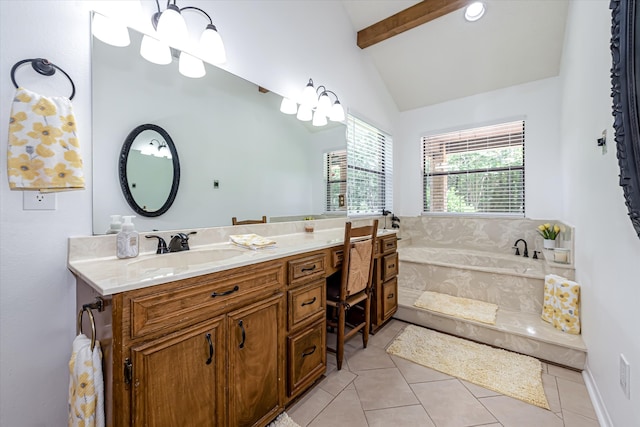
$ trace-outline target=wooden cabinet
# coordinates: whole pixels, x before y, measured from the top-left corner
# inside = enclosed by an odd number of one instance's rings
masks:
[[[383,324],[389,320],[397,310],[397,279],[398,269],[397,238],[395,234],[379,237],[374,261],[373,286],[373,296],[371,308],[371,323],[372,331],[374,332],[381,328]]]

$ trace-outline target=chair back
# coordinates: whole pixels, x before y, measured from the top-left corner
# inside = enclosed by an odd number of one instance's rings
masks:
[[[345,223],[345,231],[340,295],[340,299],[344,301],[350,296],[354,295],[363,291],[369,292],[372,283],[373,267],[373,258],[374,258],[378,224],[378,220],[374,220],[372,225],[353,228],[351,222]]]
[[[258,220],[240,220],[242,221],[237,220],[237,217],[232,217],[232,225],[242,225],[257,224],[266,223],[267,221],[267,217],[262,215],[262,219]]]

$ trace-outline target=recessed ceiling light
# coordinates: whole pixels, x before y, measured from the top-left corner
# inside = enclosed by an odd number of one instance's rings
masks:
[[[485,6],[483,2],[478,1],[472,3],[466,7],[465,12],[465,19],[470,22],[473,22],[478,20],[484,15],[485,11]]]

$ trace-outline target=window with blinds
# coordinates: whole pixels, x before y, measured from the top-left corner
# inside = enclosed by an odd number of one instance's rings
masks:
[[[524,148],[525,140],[525,121],[519,121],[499,124],[422,137],[424,213],[504,214],[524,216],[525,202]]]
[[[346,150],[341,150],[324,153],[324,164],[326,187],[326,206],[325,208],[327,212],[333,212],[346,211],[347,177],[347,155]]]
[[[347,210],[349,215],[368,214],[379,214],[384,209],[392,210],[393,198],[393,167],[392,140],[390,136],[373,126],[351,115],[347,115]]]

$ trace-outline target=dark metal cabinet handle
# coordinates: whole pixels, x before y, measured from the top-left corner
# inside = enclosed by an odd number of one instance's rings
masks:
[[[390,269],[395,268],[395,263],[393,264],[389,264],[388,267]]]
[[[214,349],[213,344],[211,338],[211,334],[207,332],[206,336],[205,336],[208,342],[209,348],[209,357],[206,362],[207,365],[211,364],[214,353]]]
[[[224,296],[229,295],[239,290],[239,286],[237,284],[233,289],[226,291],[218,293],[219,292],[213,292],[211,295],[212,298],[219,296]]]
[[[394,298],[394,293],[392,293],[388,295],[387,298],[387,299],[391,299]]]
[[[315,264],[311,267],[307,268],[302,268],[301,270],[302,272],[313,271],[316,269],[316,265]]]
[[[315,297],[314,296],[311,300],[303,302],[301,305],[302,306],[304,306],[312,304],[316,301],[317,298]]]
[[[315,344],[312,349],[308,351],[303,352],[302,355],[303,358],[308,356],[312,354],[316,351],[317,347]]]
[[[241,329],[242,335],[242,340],[239,346],[240,349],[244,348],[246,338],[246,334],[243,322],[241,319],[238,323],[238,325]]]

